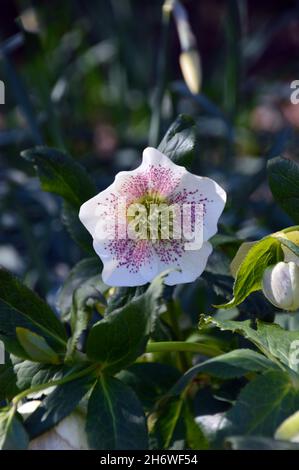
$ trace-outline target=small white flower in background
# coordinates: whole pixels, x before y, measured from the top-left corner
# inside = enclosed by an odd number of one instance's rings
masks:
[[[89,450],[85,428],[85,412],[78,407],[75,411],[61,421],[53,428],[30,441],[28,449],[31,450]],[[18,412],[25,418],[35,411],[41,403],[39,400],[32,400],[22,405],[18,408]]]
[[[289,311],[293,311],[299,309],[299,266],[292,261],[288,262],[280,262],[273,266],[268,267],[265,271],[263,276],[262,285],[263,292],[267,299],[276,307]]]
[[[121,172],[116,176],[114,183],[105,190],[83,204],[80,209],[79,217],[81,221],[93,237],[93,247],[102,260],[104,265],[102,276],[105,283],[112,286],[133,286],[142,285],[152,281],[159,273],[170,269],[174,270],[165,278],[165,283],[169,285],[191,282],[201,275],[206,266],[207,260],[212,251],[212,246],[208,241],[217,231],[217,223],[226,203],[226,193],[216,182],[209,178],[193,175],[184,168],[175,164],[166,156],[154,148],[146,148],[143,153],[143,160],[141,165],[133,171]],[[191,207],[190,217],[192,228],[195,233],[201,225],[202,243],[193,249],[186,249],[186,238],[182,237],[178,239],[173,236],[163,237],[165,227],[160,223],[155,240],[145,229],[145,237],[130,237],[127,229],[123,232],[123,227],[119,222],[119,201],[125,199],[126,203],[124,210],[126,223],[130,226],[131,218],[128,208],[143,206],[147,215],[152,216],[151,207],[163,205],[167,207],[177,206],[182,207],[187,205]],[[116,223],[116,234],[122,233],[122,236],[111,237],[111,233],[104,228],[110,225],[112,220]],[[194,213],[198,204],[202,209],[202,216],[199,221]],[[169,224],[170,232],[174,225],[170,218]]]

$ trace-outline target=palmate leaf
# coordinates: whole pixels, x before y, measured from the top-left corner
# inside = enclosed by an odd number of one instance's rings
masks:
[[[143,450],[148,449],[146,419],[141,404],[132,389],[117,379],[112,377],[101,374],[92,392],[88,405],[86,428],[87,435],[90,448],[101,450],[135,450],[139,449]]]
[[[0,337],[4,342],[7,350],[20,357],[29,358],[27,354],[17,338],[16,328],[21,327],[32,331],[45,338],[48,344],[57,352],[64,352],[66,343],[66,334],[63,326],[49,306],[37,295],[6,270],[0,268]]]
[[[242,321],[223,321],[210,317],[206,317],[202,316],[199,327],[202,328],[207,325],[215,326],[224,331],[231,331],[240,334],[250,341],[271,361],[281,364],[282,368],[299,373],[299,331],[287,331],[280,327],[279,325],[266,323],[258,320],[256,323],[257,328],[254,329],[250,320]]]

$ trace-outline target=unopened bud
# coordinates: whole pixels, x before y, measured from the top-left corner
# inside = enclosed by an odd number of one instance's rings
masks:
[[[265,296],[273,305],[287,311],[293,311],[299,309],[299,267],[296,263],[292,262],[280,262],[273,266],[267,268],[264,273],[262,283],[262,289]]]
[[[199,93],[201,86],[201,63],[199,55],[197,51],[194,49],[189,51],[180,53],[180,64],[182,73],[185,81],[190,91],[194,94]]]
[[[196,44],[196,40],[191,28],[186,10],[182,4],[178,1],[175,1],[173,9],[173,13],[177,28],[180,43],[182,51],[180,55],[180,65],[184,79],[188,87],[193,94],[199,93],[201,85],[201,62],[199,53]]]

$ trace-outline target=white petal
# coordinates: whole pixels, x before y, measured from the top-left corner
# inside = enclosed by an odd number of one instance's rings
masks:
[[[202,246],[199,250],[185,251],[183,255],[179,258],[178,263],[180,271],[173,271],[167,276],[165,280],[165,284],[170,285],[192,282],[200,276],[204,270],[206,266],[208,258],[212,252],[212,245],[208,242],[204,242]],[[172,268],[169,265],[168,268]]]
[[[97,225],[99,221],[103,220],[103,213],[110,210],[111,212],[111,205],[107,200],[113,192],[114,188],[114,183],[106,189],[84,203],[80,208],[79,214],[79,218],[82,223],[93,237],[95,238],[97,231]]]
[[[142,163],[140,167],[143,169],[152,165],[155,166],[160,165],[164,167],[170,168],[174,172],[180,174],[184,174],[187,170],[183,167],[176,164],[168,157],[162,153],[158,150],[152,147],[147,147],[143,152],[143,158]]]
[[[119,261],[115,259],[113,255],[107,247],[105,242],[94,241],[93,245],[96,252],[101,259],[103,264],[102,278],[105,284],[115,287],[122,287],[120,286],[130,287],[142,285],[146,284],[148,281],[143,277],[139,271],[134,272],[127,266],[119,266]]]
[[[206,241],[217,233],[217,228],[218,220],[225,206],[226,200],[226,193],[222,187],[213,180],[207,177],[201,177],[186,171],[176,192],[179,193],[185,189],[187,195],[186,202],[194,202],[203,204],[205,209],[204,217],[203,240]]]

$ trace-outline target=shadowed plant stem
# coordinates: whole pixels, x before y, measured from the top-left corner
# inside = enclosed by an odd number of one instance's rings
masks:
[[[172,298],[168,303],[167,308],[168,306],[168,319],[171,326],[176,339],[176,340],[180,341],[183,340],[178,320],[178,316],[179,312],[177,310],[177,306],[174,300]],[[179,369],[183,372],[189,368],[188,359],[184,351],[180,351],[177,358],[178,366]]]
[[[216,347],[204,344],[190,342],[180,341],[169,341],[167,342],[155,342],[147,344],[146,353],[177,352],[192,352],[205,355],[210,357],[214,357],[224,353]]]

